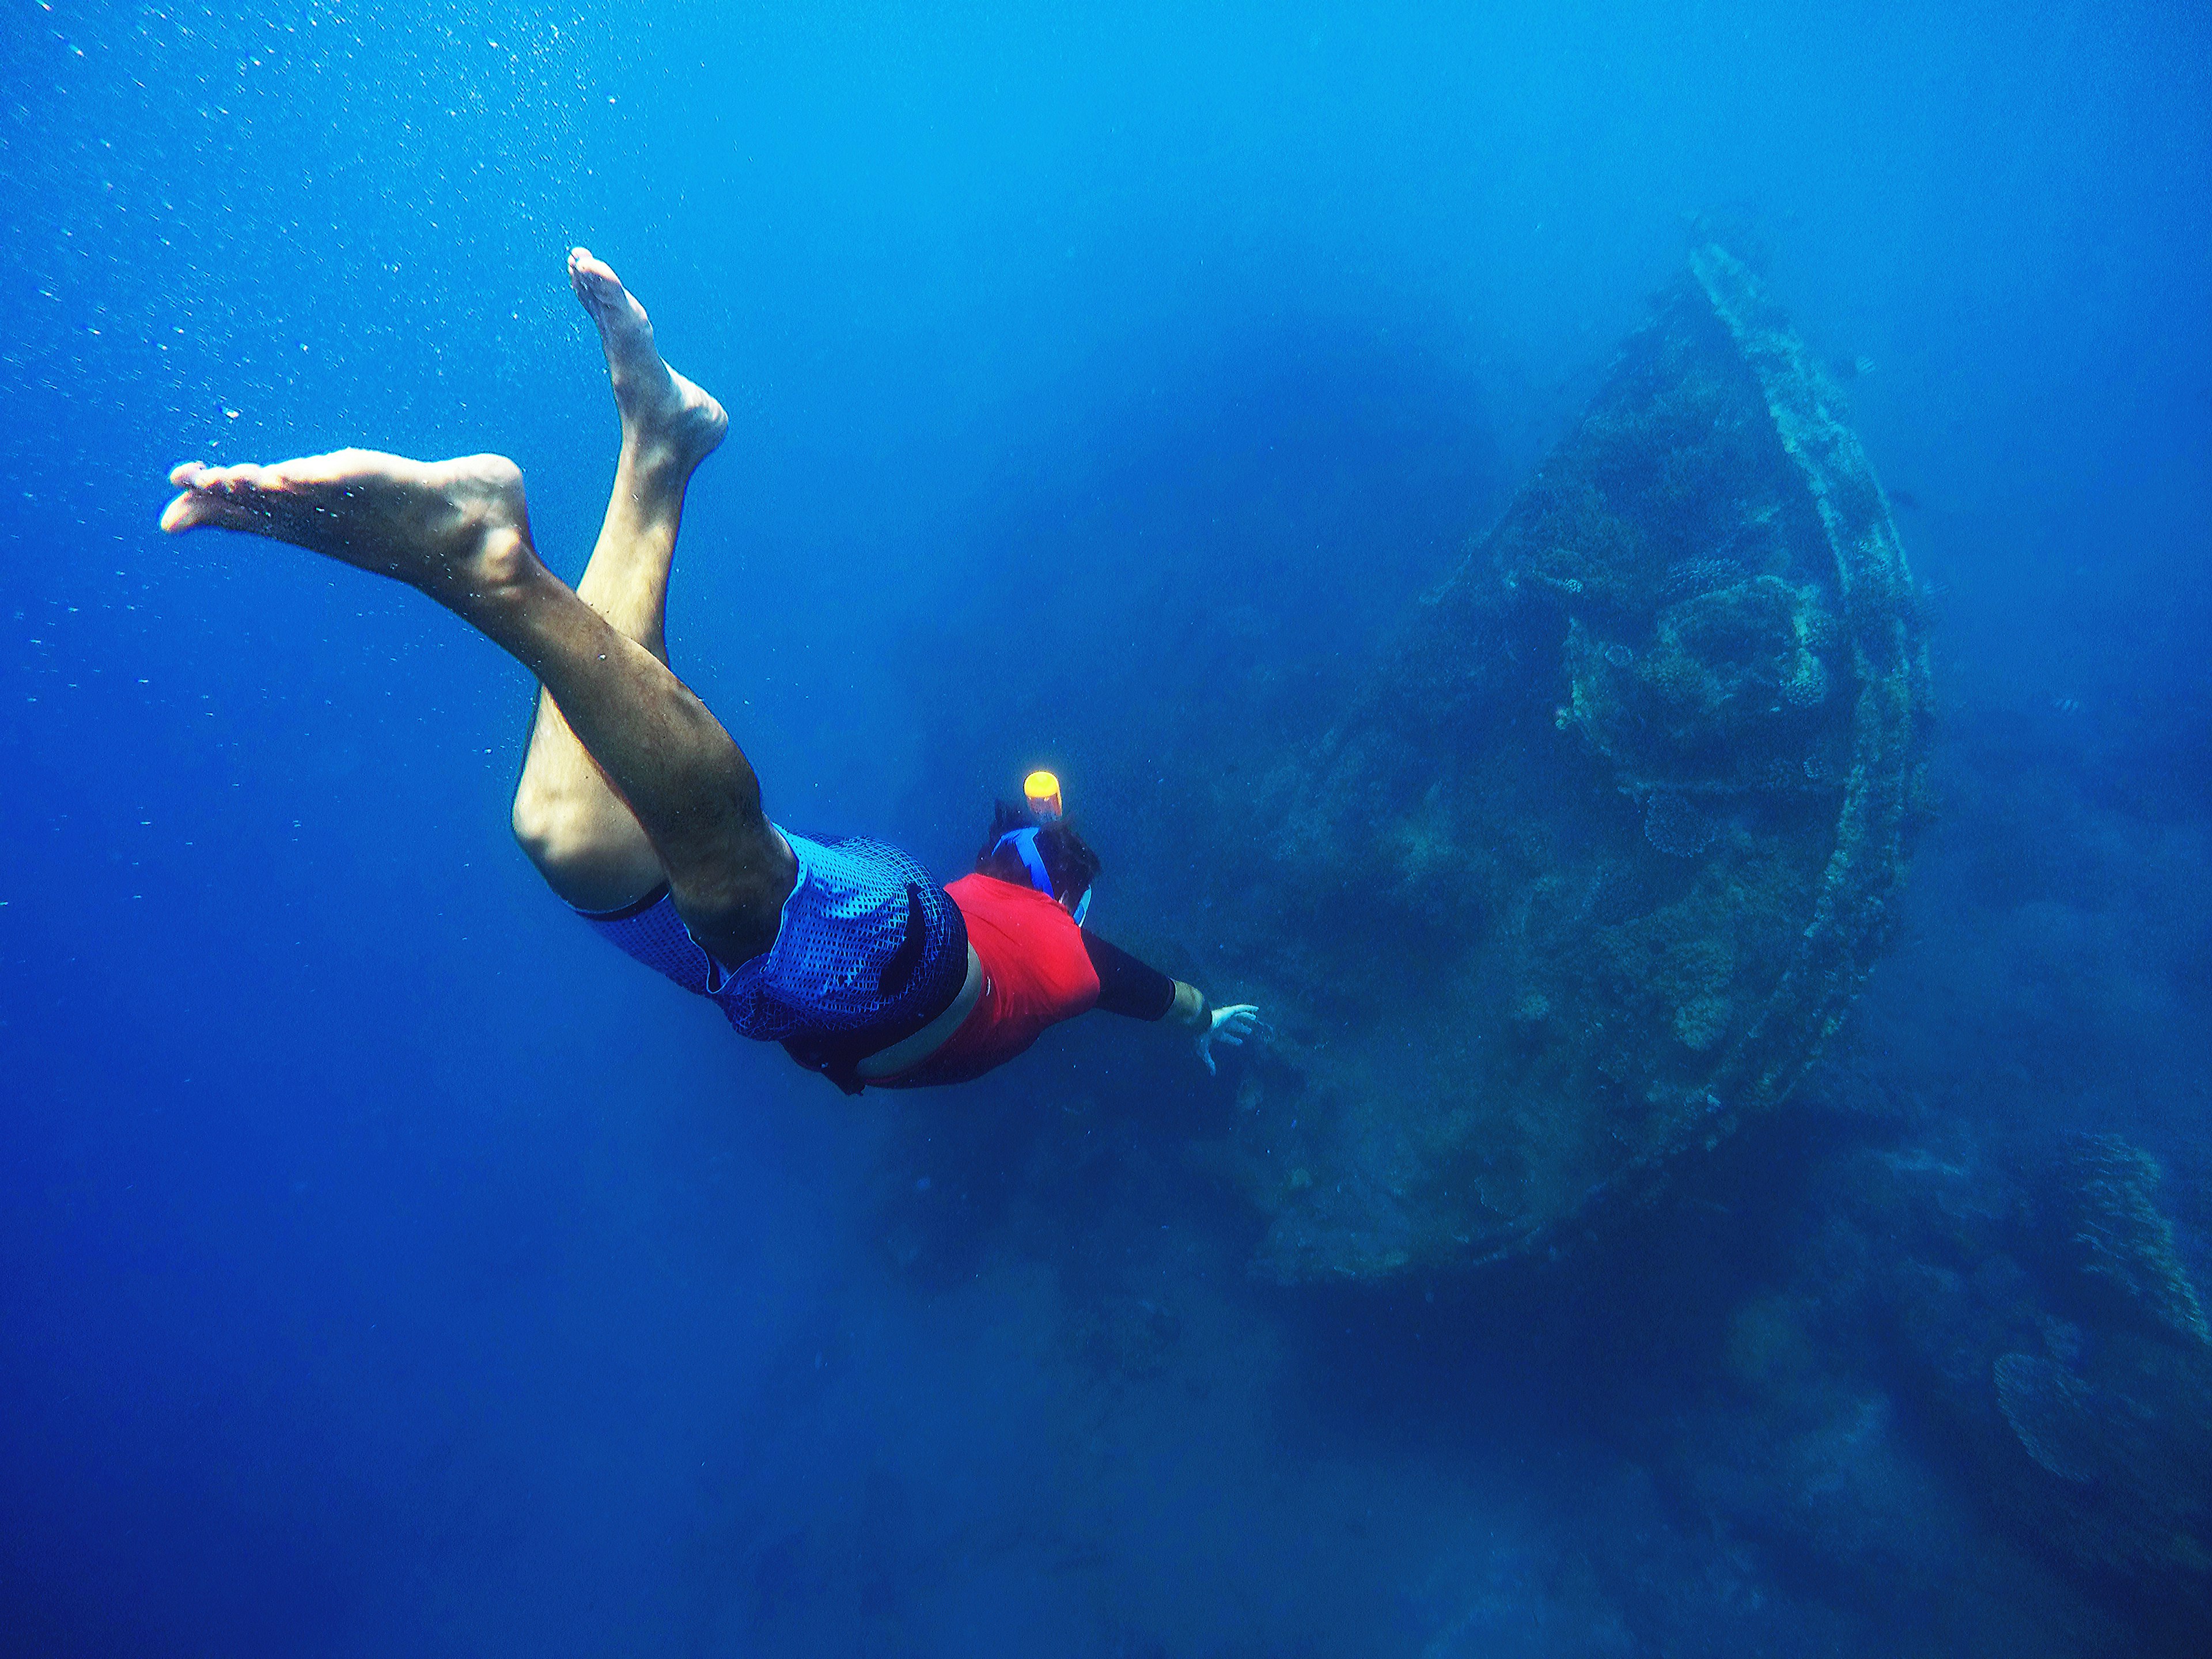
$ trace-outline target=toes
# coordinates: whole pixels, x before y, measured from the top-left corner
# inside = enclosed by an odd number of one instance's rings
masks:
[[[172,470],[168,480],[182,492],[167,504],[159,522],[162,530],[173,533],[204,526],[250,530],[266,534],[281,501],[301,478],[299,469],[339,457],[330,457],[266,466],[249,463],[219,468],[198,461],[183,463]]]
[[[177,496],[167,505],[160,518],[159,527],[166,533],[176,534],[196,526],[204,521],[201,508],[202,498],[188,491]],[[183,482],[173,477],[172,482]]]
[[[267,515],[222,494],[191,488],[171,500],[161,516],[160,529],[173,535],[200,527],[259,531],[266,528]]]
[[[180,464],[171,470],[167,478],[173,487],[193,491],[228,493],[235,488],[255,489],[277,481],[277,469],[242,463],[222,468],[195,460]]]
[[[587,248],[578,246],[570,251],[568,269],[573,289],[581,302],[596,313],[616,304],[623,292],[619,278],[608,264],[593,256]]]
[[[573,290],[604,331],[620,335],[642,334],[650,339],[650,321],[642,306],[626,288],[611,267],[580,246],[571,252],[568,268]]]

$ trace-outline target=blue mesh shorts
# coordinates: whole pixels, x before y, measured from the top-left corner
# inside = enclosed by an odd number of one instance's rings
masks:
[[[967,936],[958,908],[919,863],[895,848],[859,836],[817,841],[781,830],[798,862],[797,880],[782,908],[778,933],[768,951],[730,969],[692,939],[665,888],[623,912],[580,915],[616,946],[687,989],[714,1000],[741,1036],[783,1042],[803,1064],[837,1075],[837,1061],[872,1053],[923,1027],[958,996],[967,971]]]

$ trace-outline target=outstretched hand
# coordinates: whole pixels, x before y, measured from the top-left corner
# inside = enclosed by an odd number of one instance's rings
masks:
[[[1255,1005],[1234,1005],[1212,1011],[1208,1030],[1197,1037],[1197,1054],[1211,1076],[1218,1072],[1212,1046],[1217,1040],[1228,1046],[1240,1046],[1257,1025],[1259,1011]]]

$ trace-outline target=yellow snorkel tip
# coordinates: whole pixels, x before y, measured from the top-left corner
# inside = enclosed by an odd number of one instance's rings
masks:
[[[1028,807],[1032,816],[1040,822],[1055,822],[1064,815],[1060,782],[1056,775],[1050,771],[1040,769],[1031,773],[1024,779],[1024,790]]]

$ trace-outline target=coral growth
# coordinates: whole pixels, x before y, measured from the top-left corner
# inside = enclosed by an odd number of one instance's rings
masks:
[[[2087,1135],[2075,1141],[2063,1164],[2061,1206],[2069,1243],[2081,1271],[2118,1307],[2155,1329],[2201,1345],[2212,1341],[2200,1297],[2175,1252],[2174,1230],[2151,1198],[2162,1174],[2150,1156],[2116,1135]]]
[[[1993,1367],[1993,1380],[2002,1413],[2023,1448],[2039,1467],[2064,1480],[2084,1484],[2095,1481],[2105,1460],[2098,1454],[2097,1402],[2090,1388],[2063,1366],[2050,1359],[2020,1352],[2000,1355]]]
[[[2203,1341],[2194,1287],[2175,1253],[2172,1225],[2149,1200],[2157,1166],[2137,1147],[2106,1135],[2071,1145],[2044,1174],[2045,1224],[2015,1244],[2009,1223],[2025,1206],[2001,1188],[1976,1194],[1969,1170],[1943,1164],[1866,1166],[1880,1171],[1881,1212],[1869,1218],[1887,1250],[1893,1328],[1932,1409],[1947,1419],[1978,1470],[1994,1516],[2088,1583],[2124,1582],[2134,1601],[2160,1622],[2203,1626],[2212,1617],[2212,1349]]]
[[[1644,836],[1656,848],[1674,857],[1693,858],[1705,851],[1719,833],[1720,823],[1682,791],[1655,790],[1646,802],[1644,826]]]

